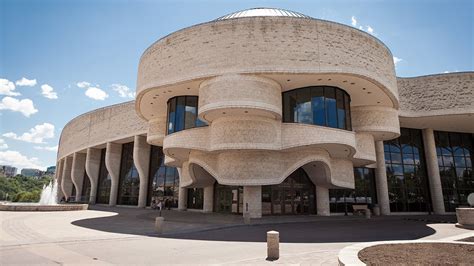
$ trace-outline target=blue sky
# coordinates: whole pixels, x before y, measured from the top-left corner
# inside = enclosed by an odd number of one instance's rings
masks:
[[[111,104],[132,100],[135,87],[138,61],[143,51],[156,40],[181,28],[208,21],[232,12],[253,7],[276,7],[292,10],[317,18],[329,20],[357,27],[374,35],[386,44],[398,60],[396,70],[398,76],[415,76],[437,73],[473,70],[474,1],[437,0],[413,1],[333,1],[138,1],[102,0],[63,1],[40,0],[0,0],[0,164],[12,164],[18,168],[51,166],[55,164],[57,146],[62,128],[72,118],[82,113]]]

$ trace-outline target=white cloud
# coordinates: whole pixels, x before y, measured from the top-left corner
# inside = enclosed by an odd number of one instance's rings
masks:
[[[16,151],[6,150],[8,151],[0,151],[0,164],[5,165],[11,165],[20,169],[23,168],[34,168],[42,170],[45,170],[46,167],[39,165],[41,164],[38,159],[38,158],[33,157],[29,158]]]
[[[105,100],[108,96],[108,94],[104,91],[99,88],[95,87],[90,87],[86,90],[85,95],[95,100]]]
[[[372,27],[368,25],[367,28],[367,32],[369,32],[371,34],[375,33],[374,32],[373,28]]]
[[[112,84],[111,87],[114,91],[118,92],[119,96],[123,98],[127,98],[127,97],[131,98],[135,98],[135,92],[131,91],[131,89],[124,85],[118,84]]]
[[[0,150],[7,149],[8,147],[8,146],[3,139],[0,139]]]
[[[356,17],[354,16],[352,16],[351,19],[351,25],[354,27],[358,28],[360,30],[364,31],[364,28],[362,25],[358,24],[358,21]],[[366,30],[365,31],[375,36],[377,36],[376,35],[372,26],[368,25],[366,27],[365,25]]]
[[[29,132],[26,132],[19,136],[16,133],[10,132],[3,134],[4,137],[6,137],[14,139],[32,143],[44,143],[43,139],[49,139],[54,137],[54,129],[55,129],[54,125],[53,125],[49,123],[42,123],[44,124],[37,125],[33,128],[30,129]]]
[[[398,63],[404,60],[395,56],[393,56],[394,65],[397,66]]]
[[[43,146],[45,147],[39,146],[34,146],[34,149],[41,150],[56,152],[57,152],[58,148],[58,145],[54,146]]]
[[[17,80],[15,84],[18,86],[29,86],[31,87],[36,85],[37,83],[36,79],[34,79],[30,80],[24,77],[23,76],[21,80]]]
[[[25,116],[27,117],[39,111],[34,107],[33,101],[29,99],[24,99],[20,100],[10,97],[7,96],[2,99],[0,103],[0,110],[9,110],[17,112],[20,112]]]
[[[84,81],[76,83],[76,84],[79,88],[83,88],[86,89],[85,94],[87,96],[95,100],[105,100],[109,95],[103,90],[99,88],[99,85],[92,86],[92,84],[88,82]]]
[[[89,82],[83,81],[82,82],[78,82],[76,85],[80,88],[85,88],[90,87],[91,84]]]
[[[7,79],[4,79],[0,78],[0,95],[14,96],[18,96],[22,94],[19,93],[14,91],[15,89],[15,84]]]
[[[351,19],[351,25],[355,27],[357,26],[357,20],[355,16],[352,16]]]
[[[42,95],[47,98],[50,99],[58,99],[58,98],[57,94],[51,86],[47,84],[43,84],[41,87],[42,91]]]

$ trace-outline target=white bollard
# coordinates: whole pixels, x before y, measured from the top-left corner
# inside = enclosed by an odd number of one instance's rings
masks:
[[[267,234],[267,260],[271,260],[271,261],[279,259],[279,232],[275,231],[268,231]]]
[[[162,234],[163,230],[164,221],[164,217],[156,217],[155,222],[155,230],[158,234]]]

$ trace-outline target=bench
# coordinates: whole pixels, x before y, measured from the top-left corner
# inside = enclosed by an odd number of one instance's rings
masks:
[[[370,211],[367,204],[354,204],[352,205],[353,209],[353,214],[356,215],[364,215],[368,212],[370,212]]]

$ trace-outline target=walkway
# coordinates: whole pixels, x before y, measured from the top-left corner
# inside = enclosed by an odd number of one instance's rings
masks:
[[[153,221],[157,211],[127,208],[113,208],[94,206],[95,210],[68,212],[33,213],[29,212],[0,212],[0,264],[55,264],[59,263],[102,264],[155,264],[159,263],[172,264],[176,263],[197,264],[224,263],[242,263],[261,264],[272,263],[265,260],[266,252],[265,232],[272,229],[281,231],[281,257],[277,263],[305,263],[331,265],[337,265],[337,254],[341,248],[356,242],[378,240],[413,239],[437,239],[469,233],[468,230],[455,228],[453,224],[445,223],[430,223],[412,220],[399,216],[379,218],[368,220],[361,217],[319,217],[315,216],[297,217],[265,217],[256,224],[244,225],[241,216],[170,211],[162,213],[167,221],[165,235],[157,236],[153,231]],[[444,216],[431,218],[447,220],[454,217]],[[427,217],[410,216],[409,219],[419,219]],[[283,223],[270,225],[260,223],[272,223],[278,221]]]

